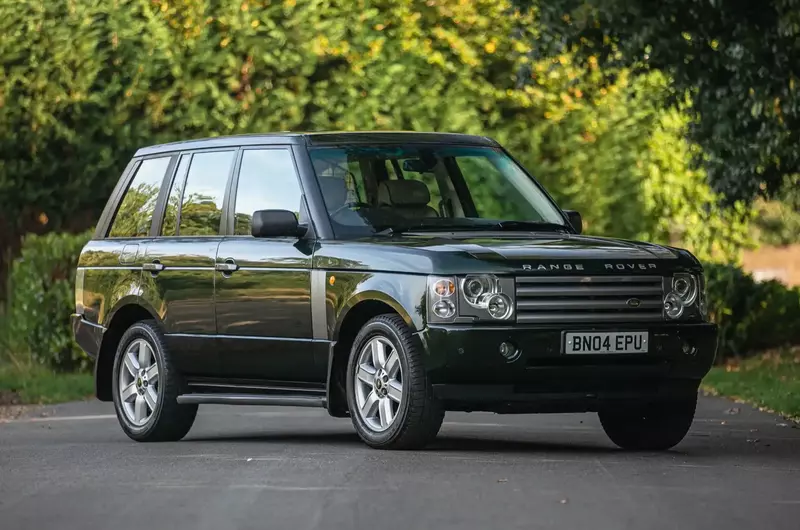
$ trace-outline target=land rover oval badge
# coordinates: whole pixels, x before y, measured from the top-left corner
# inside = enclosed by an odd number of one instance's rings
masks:
[[[636,308],[640,306],[642,301],[637,298],[631,298],[626,301],[627,305],[632,308]]]

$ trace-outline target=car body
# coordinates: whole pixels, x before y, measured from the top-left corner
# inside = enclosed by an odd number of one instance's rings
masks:
[[[429,425],[446,410],[516,412],[600,412],[605,426],[624,411],[631,411],[614,425],[629,424],[645,402],[669,411],[674,406],[693,412],[697,389],[715,357],[717,329],[705,316],[702,264],[686,250],[647,243],[581,235],[580,215],[560,210],[543,188],[497,142],[485,137],[438,133],[266,133],[195,140],[139,149],[126,168],[79,260],[73,328],[77,342],[96,362],[97,398],[125,402],[121,387],[131,385],[126,430],[133,438],[139,405],[152,423],[166,400],[182,410],[206,403],[321,406],[337,417],[352,416],[361,437],[376,447],[420,446],[432,438],[438,425],[411,442],[383,432],[381,404],[372,417],[351,413],[355,404],[387,403],[393,389],[381,377],[435,405]],[[150,347],[162,387],[148,398],[145,365],[125,369],[124,334],[141,321],[150,324],[136,339],[141,352]],[[397,352],[394,378],[354,344],[367,325],[380,317],[371,330],[369,351]],[[396,402],[385,413],[401,424],[410,413]],[[358,366],[366,366],[369,385],[359,390]],[[512,216],[487,221],[478,209]],[[163,378],[167,368],[174,377],[170,384]],[[619,445],[636,447],[614,436]]]

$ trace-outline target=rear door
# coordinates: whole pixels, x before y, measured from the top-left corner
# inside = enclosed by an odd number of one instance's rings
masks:
[[[281,238],[255,238],[251,236],[251,219],[254,211],[266,209],[280,209],[292,211],[299,216],[305,211],[303,196],[291,150],[277,146],[273,148],[259,147],[242,149],[238,173],[234,178],[229,206],[230,234],[223,239],[217,251],[217,266],[229,270],[216,272],[216,320],[220,343],[221,371],[230,378],[304,382],[325,382],[326,367],[315,360],[315,351],[326,346],[312,341],[310,270],[314,242],[291,237]]]
[[[220,234],[223,204],[237,152],[236,148],[181,153],[164,206],[159,235],[148,243],[143,261],[143,282],[146,286],[144,295],[160,315],[163,320],[167,342],[180,371],[188,375],[217,376],[219,368],[216,339],[216,324],[214,306],[215,259],[217,250],[222,238]]]
[[[106,226],[106,231],[87,244],[81,255],[77,272],[79,283],[83,285],[81,303],[84,319],[92,323],[107,326],[112,310],[119,305],[129,302],[138,303],[144,251],[149,239],[159,194],[168,171],[174,168],[175,157],[167,154],[135,161],[130,167],[119,190],[120,197],[112,198],[100,222],[101,227]]]

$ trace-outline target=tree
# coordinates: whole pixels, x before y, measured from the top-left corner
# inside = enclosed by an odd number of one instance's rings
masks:
[[[751,199],[758,194],[776,194],[790,176],[800,173],[800,7],[799,0],[674,0],[659,2],[644,0],[519,0],[517,4],[537,6],[543,28],[538,47],[543,54],[575,49],[587,60],[600,59],[605,65],[664,70],[672,77],[673,102],[681,102],[688,91],[692,104],[687,110],[694,119],[689,130],[691,139],[702,147],[695,160],[704,166],[714,187],[731,199]]]

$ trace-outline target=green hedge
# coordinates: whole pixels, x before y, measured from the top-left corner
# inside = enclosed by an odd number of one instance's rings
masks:
[[[4,327],[6,338],[3,346],[7,355],[22,363],[30,362],[61,371],[72,371],[85,369],[90,366],[90,361],[72,339],[69,318],[75,307],[74,283],[77,260],[81,249],[90,237],[90,233],[76,234],[51,233],[44,235],[29,235],[25,238],[20,255],[12,264],[8,287],[9,297],[7,303]]]
[[[777,281],[756,282],[753,277],[737,267],[728,265],[706,265],[706,274],[710,313],[713,319],[720,327],[719,349],[718,360],[731,356],[744,356],[752,352],[780,346],[800,344],[800,288],[789,288]]]

